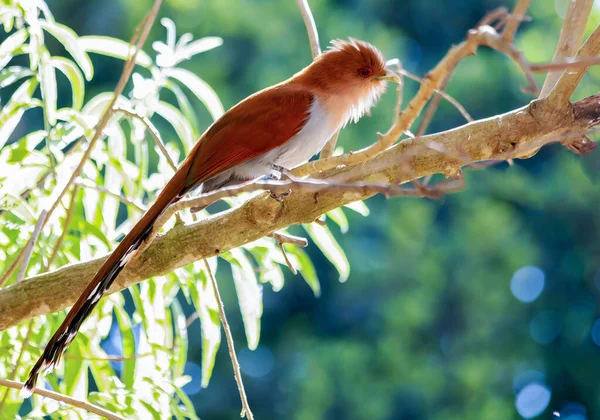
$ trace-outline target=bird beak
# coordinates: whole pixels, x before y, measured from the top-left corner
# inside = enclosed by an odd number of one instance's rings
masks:
[[[378,80],[384,81],[388,81],[392,82],[399,83],[400,79],[399,75],[389,66],[386,66],[385,69],[386,71],[385,75],[381,76],[378,77]]]

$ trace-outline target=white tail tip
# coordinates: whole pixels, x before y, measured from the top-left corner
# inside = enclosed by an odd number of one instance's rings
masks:
[[[20,398],[26,399],[30,397],[31,397],[32,393],[33,393],[33,389],[26,386],[22,386],[24,387],[21,389],[19,394]]]

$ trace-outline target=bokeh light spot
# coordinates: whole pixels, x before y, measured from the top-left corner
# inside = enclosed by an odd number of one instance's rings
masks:
[[[562,316],[557,312],[548,310],[546,311],[542,311],[536,314],[530,323],[530,333],[532,337],[537,343],[544,344],[548,344],[554,341],[560,333],[562,326]]]
[[[597,346],[600,346],[600,318],[598,319],[597,319],[592,329],[591,333],[592,339]]]
[[[274,358],[272,353],[266,346],[259,346],[253,351],[246,349],[241,350],[238,356],[241,369],[246,374],[252,377],[257,378],[263,377],[270,373],[274,364]]]
[[[582,404],[578,402],[569,402],[560,410],[559,415],[561,420],[588,420],[587,415],[587,411],[586,407]]]
[[[183,390],[186,394],[190,395],[194,395],[200,392],[202,388],[201,383],[202,374],[201,367],[194,363],[188,362],[185,366],[184,371],[184,375],[189,375],[191,378],[190,382],[183,386]]]
[[[516,398],[515,405],[517,410],[522,417],[527,419],[535,417],[542,413],[547,408],[551,398],[551,391],[543,385],[537,383],[533,383],[526,386],[520,391]]]
[[[528,303],[532,302],[539,297],[544,288],[545,282],[545,277],[544,273],[540,268],[533,266],[525,266],[516,271],[512,277],[510,286],[513,294],[517,299],[523,302]]]
[[[529,369],[522,372],[514,379],[513,384],[513,390],[515,394],[518,394],[523,388],[529,384],[534,383],[545,383],[545,376],[542,372],[533,369]]]

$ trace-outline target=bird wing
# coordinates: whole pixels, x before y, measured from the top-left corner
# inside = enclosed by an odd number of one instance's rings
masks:
[[[246,99],[231,109],[211,126],[200,140],[185,162],[189,166],[184,189],[188,190],[225,171],[266,153],[284,144],[298,133],[308,120],[313,96],[308,90],[279,85],[260,92]]]

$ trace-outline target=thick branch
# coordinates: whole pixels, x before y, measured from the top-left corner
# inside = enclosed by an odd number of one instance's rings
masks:
[[[474,122],[449,131],[404,141],[367,161],[356,165],[330,170],[321,174],[323,178],[348,182],[360,181],[398,183],[437,173],[456,174],[461,166],[471,162],[497,160],[518,157],[551,141],[559,141],[569,136],[580,136],[600,120],[600,94],[565,107],[558,118],[556,108],[551,112],[538,101],[509,113]],[[187,226],[177,226],[163,236],[156,239],[147,250],[129,264],[117,279],[110,292],[114,293],[150,277],[167,274],[194,261],[213,256],[255,240],[291,225],[311,222],[324,213],[340,206],[370,197],[373,193],[326,190],[321,192],[295,191],[281,203],[270,198],[268,193],[259,195],[239,207]],[[36,276],[0,290],[0,331],[32,317],[59,311],[73,304],[104,260],[99,259],[67,266],[56,271]]]

